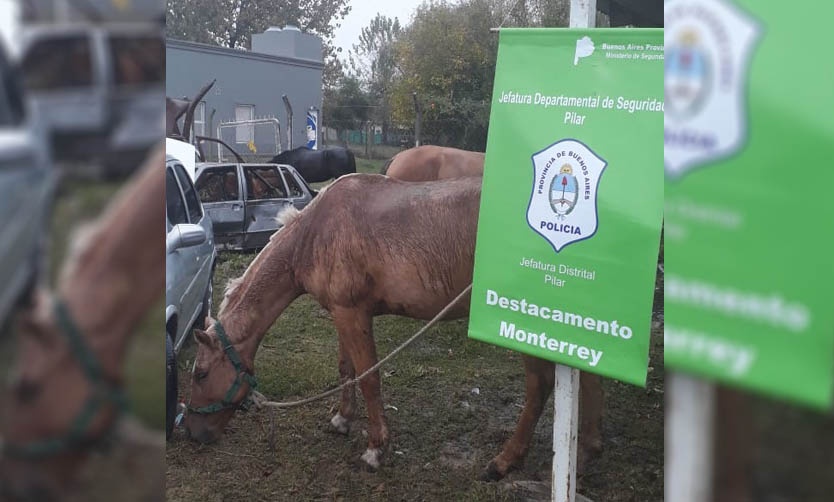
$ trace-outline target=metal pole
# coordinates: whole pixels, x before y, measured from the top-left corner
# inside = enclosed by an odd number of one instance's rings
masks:
[[[292,150],[293,146],[293,141],[292,137],[293,133],[293,113],[291,105],[287,95],[282,95],[282,99],[284,103],[287,115],[287,150]]]
[[[412,95],[415,109],[415,147],[419,147],[421,144],[421,132],[422,112],[422,108],[417,98],[417,93],[415,90]]]
[[[576,502],[576,465],[578,426],[579,382],[580,375],[578,369],[556,364],[555,369],[553,444],[554,452],[552,466],[552,502]],[[571,0],[570,11],[570,28],[590,28],[595,26],[596,12],[596,0]]]
[[[576,495],[576,464],[577,452],[579,389],[579,370],[556,363],[555,368],[554,401],[553,446],[554,452],[552,468],[552,501],[557,502],[574,502]]]
[[[712,475],[715,398],[715,386],[697,378],[671,372],[666,374],[665,465],[665,500],[680,502],[707,502],[712,496]]]
[[[596,24],[597,0],[571,0],[569,27],[574,28],[592,28],[596,26]]]
[[[370,158],[370,143],[371,127],[371,123],[369,120],[366,124],[365,147],[365,158]]]

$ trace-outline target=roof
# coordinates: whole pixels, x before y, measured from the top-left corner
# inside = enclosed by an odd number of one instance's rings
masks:
[[[167,38],[166,41],[166,49],[175,49],[234,57],[301,66],[320,70],[324,68],[324,64],[320,61],[259,53],[239,49],[235,49],[213,45]]]

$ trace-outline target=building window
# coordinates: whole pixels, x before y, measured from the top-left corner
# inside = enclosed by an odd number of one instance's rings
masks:
[[[254,140],[254,125],[240,125],[236,127],[236,144],[246,144]],[[235,120],[237,121],[254,120],[254,105],[236,105],[235,110]]]
[[[194,116],[193,131],[193,136],[206,136],[205,131],[206,122],[205,121],[205,110],[206,106],[204,101],[200,101],[195,110]],[[192,143],[194,143],[194,139],[192,136]]]

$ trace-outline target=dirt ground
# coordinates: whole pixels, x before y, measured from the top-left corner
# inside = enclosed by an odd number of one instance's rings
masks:
[[[378,473],[366,473],[358,460],[366,447],[367,421],[362,403],[348,437],[334,435],[326,427],[338,403],[335,397],[295,409],[237,412],[219,443],[202,446],[187,440],[179,429],[167,447],[167,501],[278,500],[549,500],[553,411],[551,401],[539,424],[524,467],[496,484],[478,481],[478,475],[512,432],[524,401],[524,374],[519,354],[466,338],[466,320],[443,322],[382,369],[383,393],[392,444]],[[595,501],[651,501],[663,498],[663,412],[662,293],[656,297],[647,388],[641,388],[610,380],[604,382],[607,400],[603,426],[604,451],[578,480],[578,492]],[[259,350],[255,363],[262,393],[283,401],[310,396],[337,385],[337,335],[326,311],[306,295],[292,304],[271,328]],[[379,355],[383,357],[421,327],[423,322],[392,316],[375,318],[374,331]],[[226,280],[240,276],[255,254],[222,253],[215,274],[215,305],[219,305]],[[185,347],[179,357],[181,398],[186,398],[194,346]],[[376,163],[362,162],[359,169],[373,171]]]

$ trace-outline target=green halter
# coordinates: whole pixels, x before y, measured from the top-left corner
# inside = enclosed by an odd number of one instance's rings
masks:
[[[189,403],[187,409],[190,413],[201,414],[210,414],[229,409],[236,409],[241,407],[241,403],[234,403],[233,400],[244,382],[248,384],[250,394],[257,386],[257,380],[253,373],[245,367],[240,356],[232,344],[225,331],[219,321],[215,321],[214,327],[216,334],[221,342],[223,350],[231,362],[236,372],[236,377],[222,400],[199,408],[192,408]]]
[[[67,339],[70,350],[79,363],[92,388],[90,395],[66,432],[62,435],[22,444],[10,443],[3,443],[3,453],[11,457],[35,460],[93,446],[110,434],[117,420],[113,419],[102,434],[96,437],[86,434],[93,420],[101,410],[110,405],[120,414],[127,409],[127,399],[121,386],[106,379],[98,359],[86,343],[77,326],[73,321],[65,304],[57,299],[54,304],[54,312],[58,326]]]

